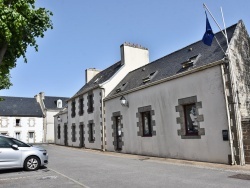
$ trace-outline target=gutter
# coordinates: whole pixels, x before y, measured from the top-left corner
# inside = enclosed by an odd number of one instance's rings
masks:
[[[208,68],[210,68],[224,63],[224,58],[222,59],[217,61],[213,63],[208,64],[203,66],[186,71],[182,73],[165,78],[161,79],[151,83],[134,88],[120,93],[109,96],[104,99],[104,102],[130,93],[144,89],[149,87],[163,83],[168,81],[182,77],[190,74],[204,70]]]
[[[100,86],[101,91],[102,89],[101,100],[101,108],[102,122],[102,150],[104,151],[106,150],[105,145],[105,129],[104,114],[104,102],[105,92],[105,88],[104,88]]]

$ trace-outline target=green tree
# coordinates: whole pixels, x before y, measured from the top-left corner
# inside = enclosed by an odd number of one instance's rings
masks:
[[[53,29],[52,21],[50,20],[50,16],[53,16],[52,12],[43,8],[35,8],[35,0],[0,0],[0,89],[8,89],[12,85],[10,81],[10,70],[16,66],[16,62],[18,58],[22,56],[27,63],[27,59],[25,55],[28,46],[33,46],[37,52],[38,46],[36,42],[36,38],[40,37],[44,37],[44,32],[48,29]]]

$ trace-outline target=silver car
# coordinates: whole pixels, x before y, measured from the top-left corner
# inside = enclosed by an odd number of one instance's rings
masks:
[[[48,162],[48,154],[46,150],[40,147],[34,146],[29,145],[14,138],[8,136],[2,135],[0,135],[0,170],[2,169],[19,168],[23,168],[29,171],[37,170],[40,166],[45,166]]]

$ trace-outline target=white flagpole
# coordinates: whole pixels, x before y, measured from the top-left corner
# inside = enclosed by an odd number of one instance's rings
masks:
[[[225,35],[227,43],[228,48],[229,46],[229,44],[226,30],[226,26],[223,13],[222,6],[221,9],[222,18],[224,26]]]
[[[211,16],[218,27],[223,34],[225,38],[227,38],[225,34],[221,28],[212,14],[205,4],[206,3],[203,3],[203,7],[209,12],[210,16]]]

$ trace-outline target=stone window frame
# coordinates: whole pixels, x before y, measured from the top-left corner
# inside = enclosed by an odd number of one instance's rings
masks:
[[[58,124],[57,131],[57,139],[61,139],[61,128],[60,124]]]
[[[122,121],[123,120],[123,116],[122,116],[120,111],[112,113],[111,122],[112,120],[112,125],[111,125],[113,132],[112,131],[113,142],[114,150],[117,150],[117,142],[116,131],[117,133],[116,126],[116,118],[119,117],[120,117],[121,129],[122,129],[121,136],[121,140],[124,136],[123,128],[124,128]],[[121,145],[124,146],[124,141],[123,142],[122,140]]]
[[[75,117],[76,113],[75,110],[76,112],[76,104],[75,100],[76,99],[72,100],[71,105],[71,116],[72,118]]]
[[[28,123],[29,127],[35,127],[35,122],[35,118],[29,118]],[[31,121],[33,121],[34,123],[32,126]]]
[[[84,114],[84,100],[83,96],[80,96],[78,100],[78,111],[79,109],[78,113],[80,117],[81,116]]]
[[[200,128],[200,122],[204,122],[204,116],[201,114],[199,114],[199,109],[202,108],[202,103],[201,101],[197,102],[197,96],[192,96],[190,97],[189,97],[178,99],[178,104],[179,105],[175,106],[176,110],[176,112],[179,112],[179,117],[176,118],[177,124],[180,124],[180,129],[177,130],[178,137],[179,136],[181,136],[181,139],[201,139],[201,136],[205,135],[205,128]],[[196,119],[198,126],[198,135],[187,135],[185,118],[184,105],[195,104],[196,109],[197,119]]]
[[[88,125],[88,135],[89,135],[88,139],[89,143],[94,143],[95,141],[95,136],[94,138],[95,132],[94,128],[95,126],[94,121],[93,120],[89,120],[88,123],[87,127]]]
[[[76,142],[76,126],[74,122],[71,127],[72,137],[72,142]]]
[[[88,92],[87,99],[87,107],[88,107],[87,111],[89,114],[94,112],[94,95],[93,91],[89,91],[91,92]]]
[[[155,132],[154,128],[156,125],[156,123],[153,117],[155,115],[155,111],[153,110],[152,109],[151,105],[147,105],[149,106],[139,107],[138,109],[138,113],[137,111],[136,116],[138,119],[137,126],[139,129],[137,133],[137,136],[146,137],[151,137],[156,136],[156,130]],[[151,119],[150,124],[151,134],[146,136],[145,134],[144,136],[143,129],[143,124],[142,117],[142,113],[144,113],[145,112],[149,112],[150,114],[150,121]]]
[[[9,124],[9,119],[7,118],[2,118],[4,117],[0,118],[0,124],[2,128],[7,128]],[[6,121],[6,126],[3,126],[3,120]]]

